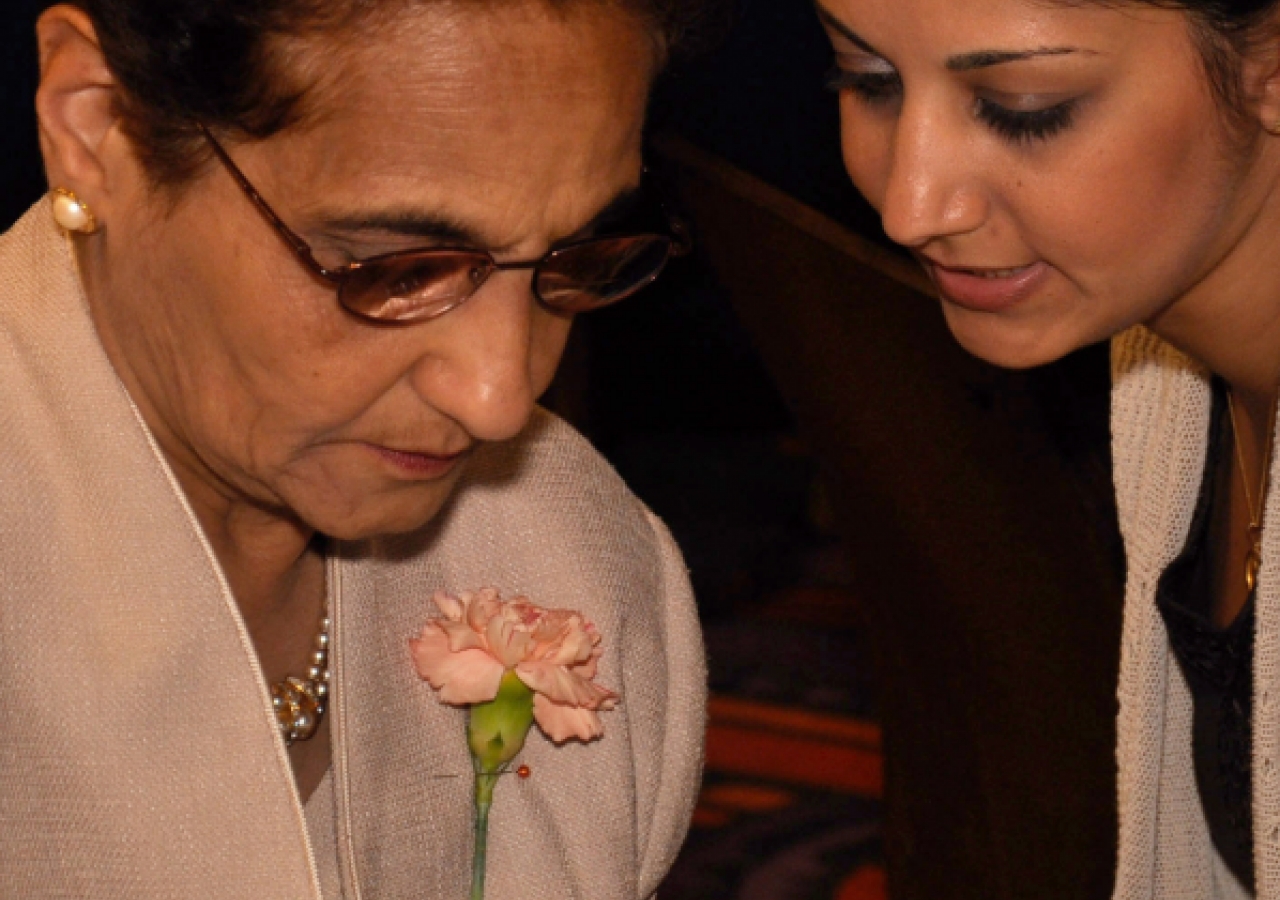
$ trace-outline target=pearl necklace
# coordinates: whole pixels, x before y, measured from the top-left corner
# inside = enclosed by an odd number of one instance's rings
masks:
[[[322,613],[319,632],[316,637],[306,678],[291,676],[271,686],[272,702],[281,734],[287,746],[309,739],[316,733],[328,705],[330,673],[328,665],[330,642],[330,621],[327,609]]]

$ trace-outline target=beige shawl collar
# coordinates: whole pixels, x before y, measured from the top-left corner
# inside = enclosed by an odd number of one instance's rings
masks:
[[[1115,484],[1128,565],[1119,695],[1120,707],[1118,735],[1120,847],[1116,900],[1206,900],[1247,896],[1214,850],[1198,799],[1191,749],[1192,704],[1189,691],[1170,649],[1164,624],[1155,602],[1156,581],[1185,544],[1206,461],[1211,400],[1208,372],[1142,327],[1119,336],[1113,343],[1113,440]],[[1264,536],[1264,560],[1258,585],[1254,677],[1253,788],[1256,880],[1259,899],[1280,900],[1280,783],[1276,769],[1280,722],[1275,703],[1280,691],[1280,528],[1269,527]],[[1278,491],[1272,490],[1267,500],[1266,523],[1280,522]],[[1272,485],[1280,481],[1280,465],[1273,459]]]
[[[0,241],[0,801],[0,885],[23,898],[318,898],[319,892],[306,827],[257,663],[233,600],[193,517],[107,360],[93,331],[65,244],[42,203]],[[462,713],[440,704],[411,670],[406,643],[435,611],[426,600],[436,589],[462,590],[488,584],[547,603],[580,608],[597,622],[608,643],[600,678],[624,694],[601,742],[555,748],[535,732],[524,756],[534,775],[500,784],[492,823],[490,900],[630,900],[651,895],[683,839],[699,775],[705,690],[700,638],[683,566],[667,534],[579,437],[542,413],[521,440],[479,454],[454,502],[429,530],[407,539],[339,546],[330,570],[334,625],[334,780],[340,867],[347,899],[465,898],[470,862],[470,764],[462,741]]]

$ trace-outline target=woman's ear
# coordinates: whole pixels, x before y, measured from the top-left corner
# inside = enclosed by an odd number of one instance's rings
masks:
[[[1260,108],[1261,120],[1264,128],[1273,135],[1280,136],[1280,73],[1269,80]]]
[[[1257,97],[1257,113],[1263,128],[1274,135],[1280,135],[1280,14],[1272,16],[1266,27],[1265,36],[1247,62],[1245,76],[1249,87],[1254,88],[1252,96]]]
[[[37,31],[41,78],[36,100],[41,146],[47,175],[52,185],[72,190],[92,205],[101,205],[109,188],[108,137],[117,123],[116,83],[103,55],[92,20],[80,9],[67,5],[56,5],[42,14],[37,23]]]

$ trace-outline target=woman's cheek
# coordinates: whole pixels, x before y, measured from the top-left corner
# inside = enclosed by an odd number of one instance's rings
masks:
[[[531,373],[535,396],[541,396],[550,386],[558,369],[566,347],[574,319],[545,313],[542,319],[537,323],[531,357]]]
[[[840,99],[840,113],[843,159],[846,170],[854,184],[872,206],[880,211],[892,166],[895,119],[887,114],[874,114],[864,103],[846,92]]]

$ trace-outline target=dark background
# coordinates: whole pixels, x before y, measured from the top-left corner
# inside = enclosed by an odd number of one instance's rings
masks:
[[[46,4],[40,0],[5,0],[5,11],[0,17],[0,114],[5,125],[0,130],[0,228],[6,229],[44,190],[44,181],[38,151],[33,103],[38,71],[33,21]]]

